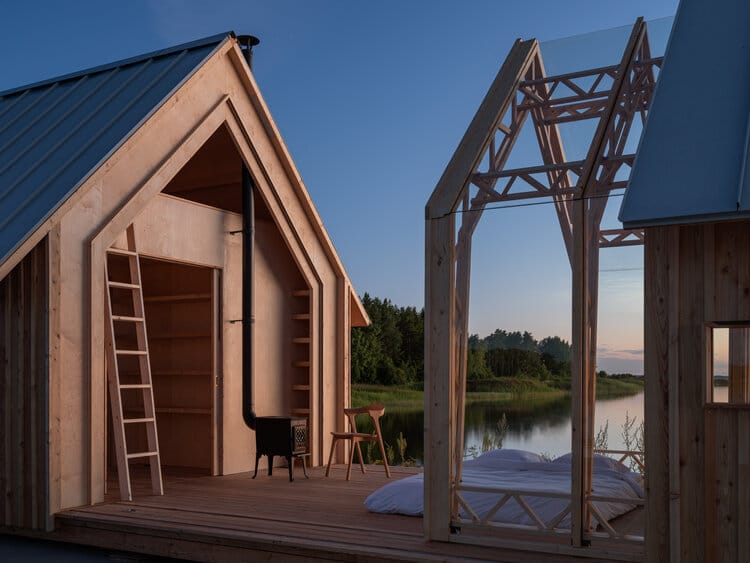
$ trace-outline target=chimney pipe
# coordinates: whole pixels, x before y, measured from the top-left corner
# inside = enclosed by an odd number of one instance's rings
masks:
[[[253,328],[254,318],[253,314],[254,254],[254,234],[255,230],[254,213],[254,183],[249,171],[243,162],[242,169],[242,182],[243,248],[242,271],[242,339],[243,343],[242,364],[242,413],[245,424],[251,429],[255,429],[257,417],[254,410],[253,389]],[[243,48],[243,53],[250,69],[252,69],[252,48],[260,43],[259,39],[253,36],[246,35],[236,37],[239,43]]]
[[[260,41],[257,37],[250,35],[241,35],[237,36],[237,40],[241,47],[247,63],[250,69],[252,70],[253,53],[252,48],[260,43]]]
[[[254,411],[253,388],[253,292],[254,234],[254,184],[248,169],[243,162],[242,171],[243,257],[242,262],[242,407],[243,418],[247,426],[253,430],[256,426],[256,415]]]

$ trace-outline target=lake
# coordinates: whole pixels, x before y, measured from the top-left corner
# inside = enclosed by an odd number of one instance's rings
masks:
[[[467,406],[465,432],[467,450],[481,451],[485,436],[495,438],[498,419],[505,413],[509,425],[502,447],[532,451],[554,457],[567,453],[571,448],[571,400],[570,396],[552,397],[542,396],[514,397],[499,401],[474,403]],[[630,418],[636,418],[636,428],[643,419],[643,392],[634,395],[611,399],[600,399],[596,401],[595,423],[597,430],[608,422],[608,448],[613,449],[625,448],[621,430],[627,414]],[[423,455],[423,411],[387,410],[381,422],[385,442],[394,448],[396,463],[400,462],[396,439],[401,431],[407,441],[406,457],[414,458],[420,466]]]
[[[571,396],[538,396],[510,397],[500,401],[472,403],[466,407],[465,448],[467,457],[480,452],[486,437],[497,437],[497,424],[504,412],[509,426],[503,444],[503,448],[522,449],[542,454],[553,458],[571,451]],[[595,426],[597,430],[608,424],[608,449],[625,449],[622,429],[627,417],[635,420],[634,429],[643,422],[644,404],[642,392],[625,397],[597,399],[595,406]],[[423,410],[402,411],[386,409],[386,415],[380,420],[385,442],[394,448],[396,463],[400,463],[397,442],[399,432],[403,433],[407,443],[406,458],[413,458],[420,466],[423,458]],[[714,387],[714,395],[717,402],[727,402],[728,387]],[[373,431],[365,424],[361,424],[363,431]],[[380,454],[372,454],[378,459]]]

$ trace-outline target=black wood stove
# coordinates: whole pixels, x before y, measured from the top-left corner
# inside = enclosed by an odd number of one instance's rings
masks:
[[[263,455],[268,456],[268,474],[272,475],[274,456],[282,456],[286,458],[289,469],[289,479],[293,482],[293,459],[301,458],[305,477],[307,477],[305,456],[307,456],[307,419],[302,417],[264,416],[256,418],[256,457],[254,479],[257,475],[259,459]]]

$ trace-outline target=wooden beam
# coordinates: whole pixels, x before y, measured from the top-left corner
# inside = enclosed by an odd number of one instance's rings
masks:
[[[618,73],[612,88],[607,107],[598,125],[587,154],[584,172],[581,178],[581,193],[584,197],[589,194],[592,178],[595,174],[597,162],[603,152],[606,132],[610,128],[614,112],[622,94],[622,90],[626,75],[633,62],[636,50],[645,33],[645,22],[640,16],[635,23],[620,63]]]
[[[443,216],[455,210],[472,174],[476,169],[496,129],[498,123],[507,110],[515,94],[517,84],[526,68],[537,45],[536,40],[523,41],[517,40],[492,84],[427,203],[426,210],[426,218],[435,218]]]

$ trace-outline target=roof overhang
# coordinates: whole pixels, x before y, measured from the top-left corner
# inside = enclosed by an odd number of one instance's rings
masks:
[[[682,0],[677,12],[650,111],[619,216],[626,228],[701,222],[738,220],[750,217],[750,168],[748,161],[750,146],[750,59],[750,3],[725,0],[707,3],[700,0]]]
[[[350,293],[350,325],[353,327],[366,327],[370,325],[371,321],[359,297],[352,287]]]

